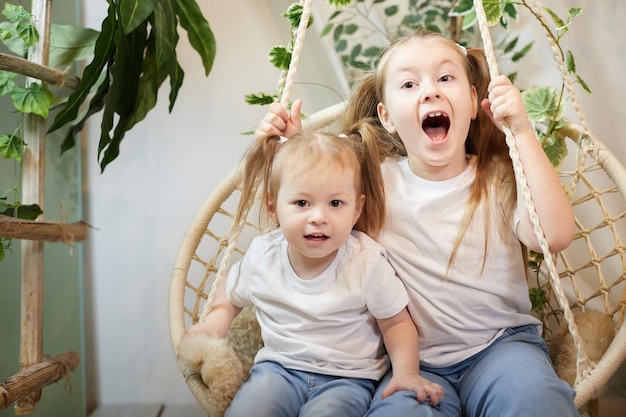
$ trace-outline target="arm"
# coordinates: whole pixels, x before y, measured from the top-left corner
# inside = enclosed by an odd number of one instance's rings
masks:
[[[260,123],[255,132],[255,137],[258,138],[265,136],[283,136],[289,138],[298,133],[302,130],[301,115],[302,100],[298,99],[293,102],[291,109],[291,115],[280,103],[276,102],[271,104],[269,110]]]
[[[514,137],[534,205],[551,252],[556,253],[566,248],[572,242],[574,231],[574,216],[570,201],[550,162],[536,137],[527,115],[520,92],[512,84],[506,76],[501,75],[492,80],[489,87],[489,99],[483,101],[482,106],[499,128],[506,122]],[[518,206],[525,208],[520,211],[520,223],[517,229],[517,233],[521,242],[534,251],[541,252],[528,211],[525,207],[525,200],[520,188],[518,186]]]
[[[385,345],[393,367],[393,377],[382,392],[383,399],[399,390],[415,391],[419,402],[424,402],[428,397],[430,405],[437,405],[444,395],[444,389],[439,385],[429,381],[419,375],[419,344],[417,330],[406,308],[404,308],[401,312],[387,319],[377,319],[378,325],[382,333]]]
[[[227,299],[225,288],[225,282],[218,286],[214,303],[204,321],[191,326],[188,330],[188,334],[202,333],[220,338],[224,338],[229,328],[232,321],[240,312],[241,308],[235,306]]]

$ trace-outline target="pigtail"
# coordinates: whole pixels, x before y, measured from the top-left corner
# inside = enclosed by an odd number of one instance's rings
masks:
[[[242,164],[242,177],[241,194],[235,217],[234,224],[238,224],[252,205],[261,187],[262,202],[259,217],[260,221],[264,219],[267,223],[267,196],[270,191],[268,186],[271,168],[275,153],[280,144],[278,136],[264,136],[256,139],[247,150],[244,156]]]
[[[360,122],[346,128],[346,134],[349,138],[353,138],[355,152],[359,159],[361,175],[360,181],[361,185],[361,192],[366,196],[361,214],[354,228],[364,232],[376,239],[384,226],[385,216],[385,197],[383,180],[381,168],[381,155],[379,149],[379,134],[378,130],[374,125],[371,120],[361,120]]]
[[[404,145],[397,134],[390,134],[382,125],[378,117],[377,105],[381,102],[380,95],[377,89],[376,72],[368,72],[357,81],[356,87],[347,104],[345,114],[342,121],[341,132],[346,132],[364,123],[369,125],[369,131],[375,133],[373,137],[378,143],[379,154],[381,162],[388,157],[406,156],[407,154]]]

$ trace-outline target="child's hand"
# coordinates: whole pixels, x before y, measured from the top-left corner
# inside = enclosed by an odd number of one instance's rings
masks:
[[[482,108],[492,119],[495,125],[501,130],[503,130],[503,123],[506,123],[511,131],[514,135],[531,132],[532,134],[532,127],[529,121],[520,91],[514,87],[508,77],[501,75],[492,79],[488,89],[489,90],[488,99],[484,99],[481,104]]]
[[[438,405],[440,401],[444,396],[444,391],[443,387],[426,379],[415,373],[407,374],[398,373],[394,372],[393,377],[385,388],[382,393],[382,399],[386,398],[397,391],[402,390],[412,391],[416,393],[418,401],[422,403],[428,399],[429,405],[433,406]]]
[[[301,117],[301,112],[302,100],[298,99],[293,102],[291,109],[291,114],[289,115],[287,110],[280,103],[276,102],[271,104],[268,112],[260,123],[255,132],[257,138],[268,136],[283,136],[289,138],[300,132],[302,128]]]

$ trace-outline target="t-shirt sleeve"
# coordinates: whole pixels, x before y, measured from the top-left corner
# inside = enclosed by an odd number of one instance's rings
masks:
[[[231,303],[238,307],[243,308],[251,304],[250,297],[250,276],[252,272],[250,268],[250,263],[246,255],[242,260],[234,264],[229,271],[226,282],[226,296]]]
[[[368,309],[375,318],[379,319],[385,319],[394,316],[407,306],[408,302],[408,295],[405,286],[397,275],[385,256],[384,251],[382,251],[376,256],[372,256],[370,260],[371,264],[368,269],[369,273],[365,283],[365,298]]]

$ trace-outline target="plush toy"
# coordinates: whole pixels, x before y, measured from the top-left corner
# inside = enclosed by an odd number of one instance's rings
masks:
[[[253,308],[246,308],[233,320],[225,339],[213,337],[203,334],[184,334],[178,346],[177,362],[183,374],[187,377],[191,375],[200,375],[206,386],[206,390],[203,394],[203,407],[210,416],[223,416],[224,412],[231,402],[240,386],[247,378],[249,370],[253,364],[255,355],[263,345],[260,330]]]
[[[574,315],[574,322],[576,323],[584,351],[590,360],[594,362],[598,362],[606,351],[615,335],[615,325],[612,318],[603,313],[595,311],[587,311]],[[573,386],[575,381],[577,371],[576,360],[577,352],[567,326],[567,322],[563,322],[551,340],[549,346],[550,356],[557,374],[562,379],[566,381]]]

